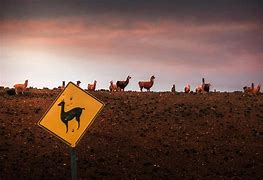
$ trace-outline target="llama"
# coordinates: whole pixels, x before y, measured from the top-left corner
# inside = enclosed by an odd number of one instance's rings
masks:
[[[60,89],[64,89],[65,87],[65,81],[62,81],[62,86],[57,87]]]
[[[211,84],[209,83],[205,83],[205,81],[203,77],[202,80],[202,88],[203,92],[209,92]]]
[[[196,93],[200,93],[209,92],[210,90],[210,88],[211,84],[209,83],[205,83],[205,79],[203,77],[202,80],[202,84],[198,86],[197,85],[196,92]]]
[[[171,89],[171,92],[176,92],[175,88],[175,84],[174,83]]]
[[[198,93],[202,93],[203,92],[202,85],[198,85],[200,86],[197,86],[195,90],[197,94]]]
[[[256,88],[253,89],[253,94],[258,94],[260,92],[261,84],[258,84]]]
[[[153,76],[155,75],[151,76],[150,81],[140,81],[138,82],[141,92],[143,88],[147,89],[147,91],[150,91],[150,88],[153,86],[155,77]]]
[[[96,87],[96,85],[97,81],[95,80],[93,84],[88,84],[88,88],[87,86],[88,90],[89,91],[95,91]]]
[[[81,81],[77,81],[77,86],[80,86]]]
[[[69,121],[75,118],[78,123],[78,128],[76,129],[79,129],[80,125],[80,117],[82,113],[82,110],[85,110],[85,108],[81,108],[79,107],[74,108],[66,112],[65,111],[65,103],[63,99],[58,105],[59,106],[61,106],[61,112],[60,116],[61,120],[66,126],[66,134],[68,131],[68,121]]]
[[[125,87],[128,85],[129,81],[131,78],[129,75],[126,79],[126,81],[117,81],[116,85],[117,87],[120,91],[124,91]]]
[[[248,86],[243,87],[245,93],[252,93],[254,88],[254,82],[253,84],[252,82],[251,87],[246,87]]]
[[[253,84],[252,82],[251,87],[246,87],[248,86],[243,87],[245,93],[258,94],[260,92],[261,84],[258,84],[256,88],[254,86],[254,82]]]
[[[190,85],[188,83],[184,89],[185,94],[186,93],[190,93]]]
[[[24,93],[24,92],[26,89],[28,85],[28,80],[25,80],[24,84],[15,84],[14,86],[16,94],[18,95],[18,93],[20,90],[23,95]]]
[[[111,92],[116,91],[117,91],[117,85],[112,83],[114,82],[112,81],[110,81],[110,84],[109,89]]]

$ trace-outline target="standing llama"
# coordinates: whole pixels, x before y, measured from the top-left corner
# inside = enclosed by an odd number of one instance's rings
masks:
[[[258,84],[256,88],[253,89],[253,94],[259,94],[260,92],[261,84]]]
[[[116,84],[118,89],[120,89],[120,91],[124,91],[125,87],[128,85],[129,81],[131,78],[129,75],[126,79],[126,81],[117,81],[117,83]]]
[[[16,84],[14,85],[15,91],[16,94],[18,94],[19,90],[23,95],[24,93],[24,92],[26,89],[28,85],[28,80],[25,80],[24,84]]]
[[[87,86],[88,90],[89,91],[95,91],[96,87],[96,85],[97,81],[95,80],[93,84],[88,84],[88,88]]]
[[[260,92],[261,84],[258,84],[256,88],[255,87],[253,82],[251,85],[251,87],[246,87],[248,86],[243,87],[243,89],[245,93],[258,94]]]
[[[81,81],[78,80],[77,82],[77,86],[80,86]]]
[[[80,117],[82,113],[83,112],[81,111],[86,109],[84,108],[77,107],[70,110],[66,112],[65,111],[65,103],[63,99],[58,105],[59,106],[61,106],[61,113],[60,117],[62,122],[66,125],[66,134],[68,131],[68,121],[70,121],[75,118],[78,123],[78,128],[76,129],[79,129],[80,125]]]
[[[117,91],[117,85],[112,82],[114,81],[110,81],[110,85],[109,88],[110,92]]]
[[[65,81],[62,81],[62,86],[59,86],[58,89],[64,89],[65,87]]]
[[[176,92],[175,85],[174,83],[171,89],[171,92]]]
[[[209,92],[210,90],[210,88],[211,84],[209,83],[205,83],[205,79],[203,77],[202,80],[202,88],[203,92]]]
[[[141,92],[143,88],[147,89],[147,91],[150,91],[150,88],[153,86],[155,77],[154,74],[152,77],[151,75],[150,81],[140,81],[138,82]]]
[[[185,94],[186,93],[190,93],[190,85],[188,83],[184,89]]]
[[[210,88],[211,84],[209,83],[205,83],[205,79],[203,77],[202,80],[202,84],[196,87],[196,93],[203,93],[211,91],[210,90]]]

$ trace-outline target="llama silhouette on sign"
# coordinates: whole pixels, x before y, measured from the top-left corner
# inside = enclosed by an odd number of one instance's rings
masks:
[[[85,108],[77,107],[70,110],[66,112],[65,111],[64,106],[65,108],[65,103],[63,99],[58,105],[59,106],[61,106],[61,113],[60,117],[62,122],[66,125],[66,134],[68,131],[68,121],[69,121],[75,118],[78,123],[78,128],[76,129],[79,129],[80,125],[80,117],[82,113],[82,110],[85,110]]]

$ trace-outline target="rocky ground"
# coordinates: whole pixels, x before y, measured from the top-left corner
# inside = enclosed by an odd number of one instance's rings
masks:
[[[92,94],[106,103],[105,107],[77,146],[78,166],[78,179],[85,179],[204,179],[259,179],[263,177],[263,95],[246,95],[240,92],[232,93],[211,93],[207,94],[159,93],[119,92],[115,93],[97,91]],[[59,93],[59,90],[29,90],[24,95],[8,96],[2,88],[0,95],[0,179],[71,179],[70,162],[70,148],[61,141],[38,126],[37,123]]]

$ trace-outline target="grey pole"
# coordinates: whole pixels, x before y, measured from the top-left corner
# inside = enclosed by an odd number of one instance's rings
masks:
[[[71,172],[72,180],[77,180],[77,161],[76,148],[71,148],[70,152],[71,154]]]

